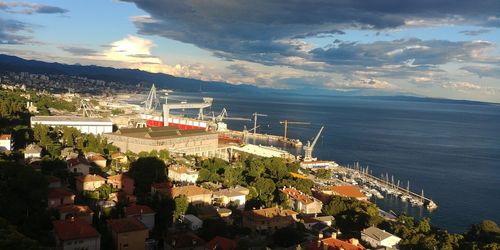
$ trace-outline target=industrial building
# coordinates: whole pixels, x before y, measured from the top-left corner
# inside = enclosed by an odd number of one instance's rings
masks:
[[[180,130],[175,127],[150,127],[148,128],[122,128],[113,133],[103,134],[108,141],[119,148],[123,152],[131,151],[137,153],[144,151],[149,152],[153,150],[159,151],[165,149],[173,153],[177,153],[189,155],[194,155],[206,157],[212,157],[219,156],[219,151],[225,151],[218,148],[218,134],[202,130]]]
[[[46,125],[51,127],[62,126],[74,127],[83,133],[90,134],[96,134],[111,133],[113,130],[113,124],[111,120],[107,118],[81,117],[75,116],[32,116],[31,119],[31,128],[36,124],[41,124]]]

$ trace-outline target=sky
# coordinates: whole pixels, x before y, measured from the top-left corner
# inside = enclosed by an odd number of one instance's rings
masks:
[[[494,102],[500,103],[500,0],[299,0],[122,0],[86,0],[14,1],[0,0],[0,53],[53,62],[88,64],[126,68],[133,68],[191,78],[282,89],[313,89],[344,91],[364,91],[368,93],[403,94]]]

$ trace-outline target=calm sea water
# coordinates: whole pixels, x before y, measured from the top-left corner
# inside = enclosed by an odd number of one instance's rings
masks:
[[[212,111],[219,112],[225,106],[230,116],[251,118],[253,112],[267,114],[267,117],[259,117],[259,132],[283,135],[283,127],[279,124],[279,120],[306,121],[312,125],[290,125],[288,133],[290,138],[299,138],[303,143],[314,137],[321,125],[326,125],[313,154],[320,159],[334,160],[344,165],[358,162],[363,166],[368,166],[376,176],[387,173],[405,184],[410,180],[410,188],[418,193],[424,188],[425,195],[432,198],[440,207],[430,214],[424,209],[410,206],[395,199],[386,199],[377,201],[378,205],[384,209],[407,213],[419,217],[423,216],[430,217],[433,224],[453,232],[462,232],[471,224],[489,218],[500,224],[500,105],[482,105],[392,100],[361,97],[322,97],[300,96],[205,93],[174,93],[170,99],[187,100],[191,101],[204,95],[214,97]],[[228,121],[229,128],[241,130],[245,124],[249,128],[253,127],[253,122]]]

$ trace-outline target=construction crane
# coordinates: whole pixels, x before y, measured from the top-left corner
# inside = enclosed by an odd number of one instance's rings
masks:
[[[216,117],[214,112],[212,112],[212,121],[215,122],[223,122],[223,120],[233,120],[246,121],[250,121],[252,120],[248,118],[238,117],[229,117],[226,109],[224,107],[221,112],[218,116],[217,115]]]
[[[254,122],[253,134],[254,136],[256,135],[257,125],[257,117],[260,116],[267,116],[267,114],[260,114],[256,112],[254,114],[253,112]]]
[[[284,134],[283,139],[286,143],[287,138],[287,134],[288,124],[301,124],[308,125],[312,123],[307,122],[303,122],[293,121],[283,120],[285,121],[280,121],[280,124],[284,124]]]
[[[155,85],[153,84],[146,100],[144,103],[145,104],[144,109],[145,113],[151,113],[155,111],[158,107],[160,105],[160,101],[157,96],[156,89]]]
[[[307,144],[307,145],[303,147],[304,151],[304,162],[308,162],[316,160],[316,158],[313,158],[312,155],[313,150],[317,142],[317,141],[321,134],[324,128],[324,126],[322,126],[314,139],[312,143],[309,140]]]

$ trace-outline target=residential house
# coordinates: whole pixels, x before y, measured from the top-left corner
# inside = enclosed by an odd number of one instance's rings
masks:
[[[92,224],[93,216],[94,212],[88,206],[84,205],[76,205],[70,204],[72,205],[67,205],[59,206],[57,209],[59,213],[59,220],[64,220],[73,218],[82,219],[86,221],[90,224]]]
[[[332,226],[333,220],[334,222],[334,217],[332,216],[318,216],[314,215],[316,216],[306,216],[300,219],[300,220],[304,225],[306,229],[311,230],[313,226],[319,223],[328,226]]]
[[[195,184],[198,178],[198,171],[188,167],[180,165],[172,165],[168,167],[168,176],[171,181],[176,182],[188,183]]]
[[[30,144],[25,148],[24,155],[24,159],[40,159],[41,157],[42,148],[36,144]]]
[[[308,214],[313,214],[321,213],[321,211],[323,204],[321,201],[298,190],[292,187],[285,187],[280,190],[288,199],[292,209],[298,212]]]
[[[54,231],[56,243],[56,249],[69,250],[87,249],[88,250],[100,250],[100,234],[92,227],[90,223],[83,219],[74,218],[69,220],[56,220],[52,222],[53,224]]]
[[[205,241],[192,232],[176,232],[167,234],[164,241],[164,245],[166,250],[205,250]]]
[[[124,153],[118,152],[114,152],[116,153],[111,154],[111,157],[112,161],[115,161],[120,164],[127,164],[128,162],[128,158]]]
[[[115,175],[107,177],[107,183],[112,185],[115,188],[122,190],[125,194],[129,195],[133,195],[134,191],[134,179],[124,174],[117,174],[119,175]]]
[[[84,175],[88,175],[91,166],[90,165],[86,159],[78,157],[79,158],[75,158],[67,160],[67,163],[68,171],[74,173],[79,173]]]
[[[317,242],[312,242],[307,246],[307,250],[365,250],[366,248],[360,244],[358,239],[352,238],[348,240],[343,240],[337,239],[336,234],[332,234],[332,236],[327,238],[321,239],[321,238],[316,241]]]
[[[350,198],[355,199],[362,201],[367,201],[368,199],[361,191],[358,186],[348,185],[345,185],[341,186],[331,186],[325,187],[320,190],[320,195],[332,195]]]
[[[174,198],[182,195],[186,196],[189,202],[190,203],[195,206],[201,206],[211,204],[212,200],[212,193],[210,190],[200,187],[193,185],[189,185],[191,186],[175,186],[171,188],[171,197]]]
[[[181,219],[183,223],[187,224],[190,230],[195,231],[202,228],[203,224],[203,221],[199,218],[194,215],[190,214],[184,214]]]
[[[132,217],[116,219],[110,219],[107,221],[110,232],[114,243],[115,249],[123,249],[146,250],[146,240],[149,235],[148,228],[140,221]]]
[[[236,250],[237,246],[237,242],[234,240],[229,239],[224,237],[218,236],[217,236],[205,244],[205,249],[208,250],[215,250],[213,249],[222,250]]]
[[[48,190],[48,207],[51,208],[55,208],[62,205],[67,205],[74,204],[75,194],[72,192],[64,188],[52,188]]]
[[[107,159],[102,156],[102,155],[94,153],[90,154],[88,154],[87,159],[90,163],[93,163],[100,168],[105,168],[107,165]]]
[[[239,188],[232,188],[222,189],[217,191],[213,193],[213,201],[215,205],[222,206],[234,205],[235,206],[239,209],[244,209],[246,198],[247,192],[242,189],[244,189],[248,190],[248,189],[241,187]]]
[[[66,147],[62,149],[60,154],[63,160],[64,159],[66,160],[78,158],[78,154],[73,147]]]
[[[401,240],[402,239],[392,234],[373,226],[370,227],[365,229],[361,232],[361,239],[367,243],[373,248],[382,247],[392,248],[398,244]]]
[[[98,175],[92,174],[86,174],[88,175],[79,176],[75,177],[76,183],[75,181],[76,189],[78,192],[89,191],[93,191],[100,187],[106,183],[106,179]]]
[[[11,149],[12,142],[11,139],[11,135],[9,134],[0,134],[0,152],[10,151]]]
[[[247,227],[253,231],[260,231],[267,230],[272,231],[289,226],[293,224],[297,221],[297,212],[287,209],[282,209],[275,207],[267,208],[248,211],[243,211],[243,227]]]
[[[126,217],[131,218],[135,218],[142,222],[150,231],[152,231],[155,225],[155,213],[149,206],[143,205],[132,205],[125,208],[125,213]]]

